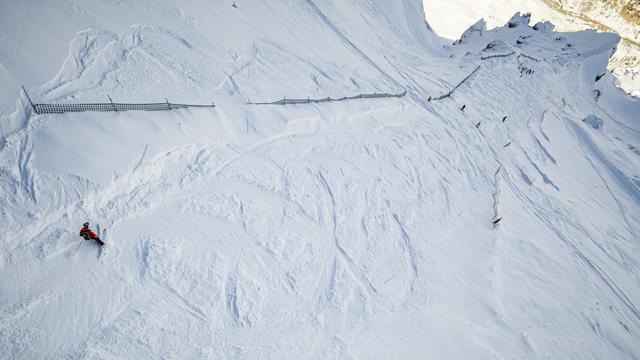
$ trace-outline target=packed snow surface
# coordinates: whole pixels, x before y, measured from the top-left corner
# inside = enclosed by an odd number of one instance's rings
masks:
[[[550,24],[532,24],[526,16],[514,15],[506,26],[488,30],[482,21],[467,30],[455,46],[436,36],[424,20],[421,1],[200,1],[87,1],[2,3],[0,42],[4,111],[1,117],[0,192],[0,358],[5,359],[256,359],[470,359],[640,359],[640,102],[617,87],[605,67],[620,37],[600,32],[557,33]],[[33,114],[26,98],[11,84],[24,78],[32,99],[39,102],[104,102],[108,95],[119,102],[171,101],[185,103],[216,103],[217,108],[151,112]],[[247,101],[349,96],[361,93],[406,91],[406,97],[278,106],[246,105]],[[79,242],[78,230],[87,219],[108,245],[102,257],[95,242]],[[35,21],[22,22],[22,13],[35,14]]]

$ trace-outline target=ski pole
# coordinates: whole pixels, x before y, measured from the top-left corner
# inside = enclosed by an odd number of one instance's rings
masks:
[[[77,246],[73,252],[72,254],[75,254],[84,240],[85,239],[81,239]]]

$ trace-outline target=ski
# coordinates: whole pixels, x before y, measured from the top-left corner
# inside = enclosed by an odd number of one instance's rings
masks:
[[[107,234],[107,229],[104,229],[103,233],[99,235],[100,239],[103,241],[103,245],[101,246],[100,247],[100,252],[98,257],[101,258],[102,258],[106,250],[106,241],[105,241]]]

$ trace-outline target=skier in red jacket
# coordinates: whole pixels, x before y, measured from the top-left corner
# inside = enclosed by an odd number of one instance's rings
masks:
[[[86,222],[83,224],[83,228],[80,231],[79,236],[83,237],[86,240],[96,240],[96,241],[100,246],[104,246],[104,242],[89,228],[89,224],[90,223]]]

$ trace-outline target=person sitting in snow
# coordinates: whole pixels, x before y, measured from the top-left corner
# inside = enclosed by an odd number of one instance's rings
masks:
[[[104,242],[89,228],[89,222],[84,222],[83,227],[80,231],[79,236],[83,237],[86,240],[96,240],[96,241],[100,246],[104,246]]]

